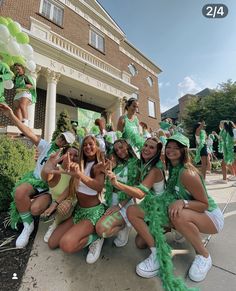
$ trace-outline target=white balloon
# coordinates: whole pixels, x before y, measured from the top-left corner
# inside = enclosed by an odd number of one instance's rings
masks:
[[[13,88],[14,86],[14,84],[12,80],[5,80],[7,81],[3,81],[3,84],[4,88],[9,90]]]
[[[29,71],[34,72],[36,68],[36,63],[33,61],[31,60],[26,62],[26,67]]]
[[[27,44],[20,44],[20,48],[21,54],[22,55],[27,59],[29,58],[27,57],[33,55],[33,53],[34,51],[31,45]]]
[[[11,39],[8,43],[6,47],[9,54],[14,56],[19,55],[20,55],[20,47],[18,43],[13,39]]]
[[[10,33],[8,29],[5,25],[1,24],[0,25],[0,41],[7,41],[9,39],[10,35]]]

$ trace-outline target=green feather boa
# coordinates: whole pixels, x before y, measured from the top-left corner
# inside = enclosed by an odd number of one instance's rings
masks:
[[[145,220],[148,224],[150,232],[154,238],[157,251],[157,257],[160,264],[160,275],[162,282],[164,290],[171,291],[195,291],[199,289],[193,288],[188,288],[182,278],[178,278],[174,276],[174,269],[171,254],[171,247],[167,244],[164,228],[164,226],[168,226],[169,224],[168,208],[170,204],[176,200],[175,193],[175,187],[178,181],[180,171],[183,166],[177,166],[170,169],[170,177],[168,181],[166,189],[162,195],[155,195],[152,191],[141,184],[137,187],[140,189],[146,194],[145,199],[142,201],[141,206],[145,213]]]
[[[222,138],[223,144],[222,142],[223,148],[223,154],[224,160],[226,164],[232,164],[234,161],[234,137],[229,134],[228,132],[223,129],[222,132]]]
[[[194,160],[196,164],[200,162],[201,160],[200,153],[202,149],[206,143],[206,134],[205,130],[201,130],[200,133],[200,142],[198,146],[196,151],[196,155]]]

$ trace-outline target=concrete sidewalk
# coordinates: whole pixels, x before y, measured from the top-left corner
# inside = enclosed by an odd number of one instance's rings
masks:
[[[87,251],[86,249],[76,254],[70,255],[63,253],[60,249],[51,251],[43,241],[43,237],[49,225],[41,222],[38,231],[25,274],[22,281],[20,291],[29,291],[34,290],[47,291],[121,291],[162,290],[160,278],[156,277],[151,279],[144,279],[137,276],[135,272],[135,266],[149,255],[149,250],[137,250],[134,243],[135,232],[133,229],[130,235],[129,243],[124,248],[117,248],[112,245],[113,239],[107,239],[104,244],[100,258],[95,264],[90,265],[85,262]],[[216,181],[223,178],[219,175],[213,175],[208,177],[213,183],[207,186],[209,193],[216,201],[225,214],[225,225],[223,231],[219,234],[211,237],[207,246],[211,255],[213,262],[213,267],[209,272],[206,279],[202,282],[197,284],[188,279],[187,274],[189,268],[194,258],[194,252],[191,246],[187,243],[177,244],[173,240],[172,234],[168,234],[168,240],[173,249],[180,250],[181,254],[176,254],[173,259],[176,275],[184,277],[189,287],[198,287],[203,291],[209,290],[220,291],[232,291],[236,290],[236,254],[235,250],[236,244],[236,187],[232,187],[233,182],[228,182],[228,184],[221,184]]]

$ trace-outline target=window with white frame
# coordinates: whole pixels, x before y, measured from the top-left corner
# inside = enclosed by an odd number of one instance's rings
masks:
[[[132,76],[134,76],[138,74],[138,70],[137,69],[134,65],[135,64],[130,64],[129,63],[128,68]]]
[[[153,85],[153,80],[151,76],[149,76],[146,78],[149,85],[151,88]]]
[[[63,21],[64,9],[56,2],[52,0],[42,0],[41,2],[40,13],[47,18],[57,24],[61,26],[63,25]]]
[[[155,118],[156,116],[155,106],[155,102],[149,99],[148,100],[148,112],[149,116]]]
[[[105,41],[104,36],[95,30],[96,29],[91,28],[90,31],[90,35],[89,44],[95,48],[102,52],[105,52]]]

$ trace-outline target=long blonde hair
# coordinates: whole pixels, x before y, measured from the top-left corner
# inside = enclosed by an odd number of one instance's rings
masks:
[[[86,135],[88,136],[85,136],[82,142],[79,153],[78,161],[79,167],[81,172],[84,172],[85,166],[86,168],[87,158],[85,154],[84,156],[84,144],[87,139],[90,138],[92,139],[96,146],[95,164],[99,163],[101,160],[101,153],[99,148],[99,144],[95,136],[91,135]],[[80,180],[74,177],[72,177],[69,184],[69,196],[71,197],[75,197],[76,195],[76,190],[78,186]]]

